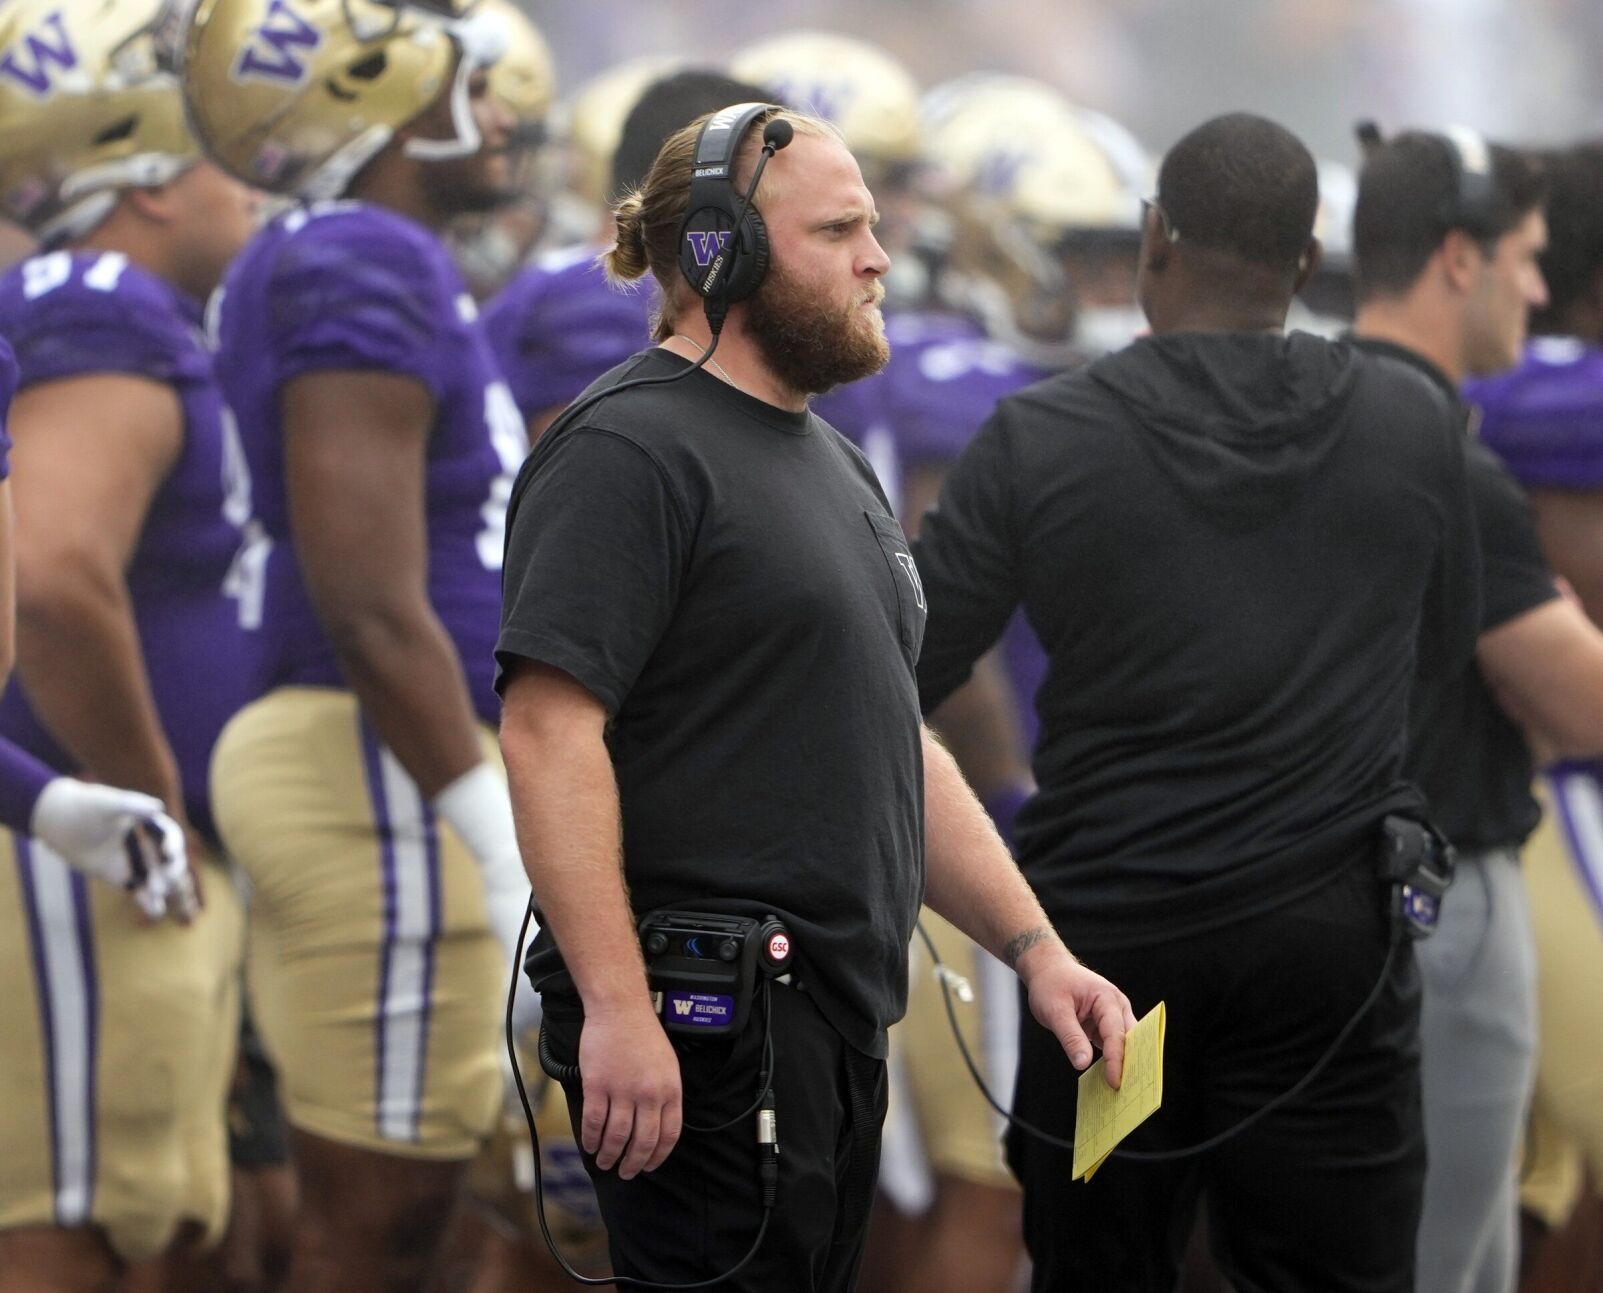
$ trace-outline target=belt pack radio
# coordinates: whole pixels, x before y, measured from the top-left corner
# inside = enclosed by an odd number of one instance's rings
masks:
[[[772,979],[789,972],[794,947],[784,923],[773,915],[759,919],[668,908],[647,914],[638,927],[653,1002],[666,1031],[710,1038],[736,1033],[745,1025],[761,974]]]

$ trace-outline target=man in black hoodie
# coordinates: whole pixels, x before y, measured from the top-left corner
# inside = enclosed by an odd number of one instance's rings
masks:
[[[1460,435],[1445,397],[1395,364],[1282,328],[1292,296],[1317,263],[1315,163],[1297,139],[1264,119],[1237,113],[1200,126],[1166,156],[1144,226],[1139,295],[1154,336],[1005,400],[954,468],[916,546],[930,613],[918,681],[927,708],[959,684],[1020,602],[1050,656],[1034,765],[1039,790],[1017,821],[1021,864],[1059,930],[1124,985],[1139,1016],[1163,999],[1169,1010],[1164,1108],[1126,1143],[1127,1152],[1164,1155],[1228,1133],[1296,1086],[1299,1091],[1203,1153],[1147,1160],[1115,1156],[1088,1185],[1070,1181],[1070,1153],[1014,1128],[1007,1149],[1023,1187],[1035,1289],[1170,1289],[1201,1192],[1206,1191],[1218,1262],[1239,1290],[1411,1290],[1424,1161],[1418,1083],[1419,983],[1411,948],[1395,931],[1374,859],[1387,815],[1423,816],[1419,794],[1401,777],[1407,704],[1416,669],[1457,670],[1472,654],[1480,616],[1480,572]],[[1014,1112],[1055,1136],[1073,1135],[1074,1075],[1036,1028],[1024,1028]]]

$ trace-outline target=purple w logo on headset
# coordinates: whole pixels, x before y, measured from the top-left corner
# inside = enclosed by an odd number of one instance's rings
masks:
[[[691,244],[697,266],[701,268],[707,268],[715,253],[724,249],[731,231],[722,231],[689,231],[686,236]]]

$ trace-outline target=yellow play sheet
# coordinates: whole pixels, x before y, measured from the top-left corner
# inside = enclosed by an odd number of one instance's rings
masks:
[[[1073,1164],[1073,1178],[1088,1180],[1116,1146],[1162,1105],[1162,1070],[1166,1017],[1165,1004],[1160,1002],[1126,1034],[1122,1083],[1118,1091],[1109,1087],[1104,1076],[1104,1059],[1100,1058],[1079,1076]]]

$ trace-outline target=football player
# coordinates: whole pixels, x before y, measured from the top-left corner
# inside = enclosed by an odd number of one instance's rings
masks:
[[[213,782],[221,834],[251,881],[249,985],[254,1017],[279,1071],[301,1197],[287,1284],[301,1293],[422,1288],[470,1160],[502,1107],[499,1026],[514,950],[529,898],[491,728],[498,710],[491,683],[506,499],[527,447],[522,419],[495,365],[473,301],[438,232],[456,217],[493,206],[506,186],[512,116],[489,90],[487,70],[504,48],[506,33],[493,14],[373,0],[201,0],[188,21],[183,69],[190,117],[209,155],[234,173],[302,202],[262,229],[231,267],[214,312],[218,375],[236,413],[272,550],[266,572],[276,651],[270,692],[227,726],[213,757]]]
[[[20,390],[12,409],[17,517],[18,675],[0,702],[0,731],[51,767],[134,788],[165,808],[189,833],[197,871],[207,874],[205,911],[190,924],[150,923],[111,885],[89,885],[90,874],[124,885],[135,866],[69,868],[74,853],[50,819],[61,782],[45,785],[33,810],[33,833],[6,836],[0,876],[0,971],[13,988],[0,1003],[0,1120],[0,1289],[103,1289],[124,1263],[154,1257],[187,1239],[215,1240],[227,1217],[228,1163],[223,1111],[237,1025],[241,917],[230,880],[217,862],[206,760],[222,723],[258,690],[261,536],[252,523],[250,487],[200,330],[202,301],[252,227],[256,201],[245,187],[202,161],[184,125],[181,97],[162,55],[156,6],[143,0],[27,0],[0,11],[0,203],[43,247],[0,277],[0,330],[17,353]],[[124,851],[120,830],[102,853]]]
[[[61,774],[10,741],[0,739],[0,826],[32,836],[73,867],[129,891],[151,919],[159,919],[171,910],[182,919],[192,916],[196,899],[181,832],[154,796],[92,784]],[[15,661],[15,591],[13,506],[9,481],[11,440],[5,426],[18,381],[18,368],[10,344],[0,337],[0,689],[6,684]]]

